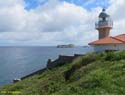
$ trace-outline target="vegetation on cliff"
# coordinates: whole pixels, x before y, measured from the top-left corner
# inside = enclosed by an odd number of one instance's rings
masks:
[[[17,83],[5,86],[0,88],[0,91],[20,91],[21,93],[17,95],[125,95],[125,51],[115,51],[117,52],[101,53],[97,53],[89,54],[78,58],[74,60],[72,64],[66,64],[62,66],[56,67],[52,69],[46,71],[40,74],[35,75]],[[13,94],[8,94],[11,95],[15,95]]]

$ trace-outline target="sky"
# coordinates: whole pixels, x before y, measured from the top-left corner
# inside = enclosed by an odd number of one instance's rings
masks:
[[[98,39],[98,32],[95,28],[95,22],[98,21],[98,16],[99,14],[102,10],[102,8],[106,8],[107,13],[110,14],[111,17],[114,23],[113,29],[111,30],[110,35],[113,36],[121,34],[125,34],[125,12],[124,14],[125,6],[125,0],[4,0],[0,0],[0,46],[51,46],[61,44],[69,44],[82,45],[80,46],[86,45],[90,42]]]

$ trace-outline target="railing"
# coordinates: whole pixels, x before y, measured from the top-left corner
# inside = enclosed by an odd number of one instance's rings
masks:
[[[113,21],[99,21],[95,23],[95,27],[96,29],[100,28],[104,28],[107,27],[112,28],[113,26]]]

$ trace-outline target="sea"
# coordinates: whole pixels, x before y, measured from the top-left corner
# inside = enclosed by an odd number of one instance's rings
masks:
[[[57,59],[59,55],[69,55],[80,54],[84,54],[88,53],[93,52],[93,48],[91,47],[83,47],[65,48],[58,48],[55,46],[38,46],[22,47],[18,47],[12,46],[10,47],[0,47],[0,86],[8,84],[11,84],[15,78],[20,78],[38,70],[46,67],[47,64],[47,60],[50,59],[54,60]]]

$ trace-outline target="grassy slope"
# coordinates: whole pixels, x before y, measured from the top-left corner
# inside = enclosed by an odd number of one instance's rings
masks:
[[[90,54],[86,56],[81,57],[77,59],[71,64],[64,65],[60,67],[57,67],[51,70],[48,70],[43,73],[42,74],[33,76],[15,84],[5,86],[1,88],[0,89],[0,90],[13,91],[21,91],[21,94],[19,95],[125,95],[125,52],[123,51],[119,52],[115,52],[106,54],[107,53],[95,54]],[[80,64],[84,64],[85,59],[89,58],[88,59],[96,58],[96,60],[85,66],[81,65],[80,66],[79,68],[75,68],[75,71],[70,73],[70,78],[66,81],[64,76],[64,72],[66,72],[72,68],[74,66],[76,66]]]

